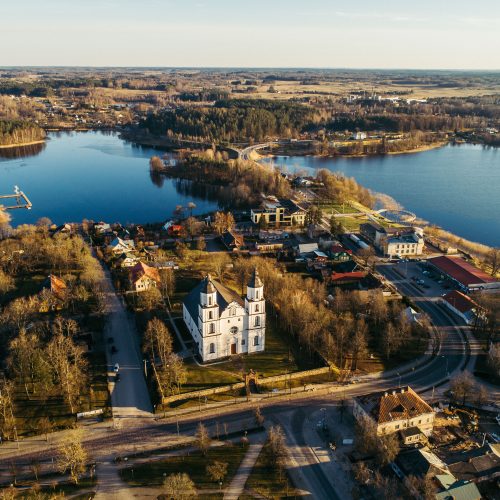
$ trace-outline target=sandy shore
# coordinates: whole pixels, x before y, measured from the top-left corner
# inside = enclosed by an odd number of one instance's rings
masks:
[[[33,141],[29,142],[12,144],[6,145],[0,145],[0,149],[4,149],[22,147],[29,146],[37,144],[45,143],[46,139],[42,139],[42,140]]]

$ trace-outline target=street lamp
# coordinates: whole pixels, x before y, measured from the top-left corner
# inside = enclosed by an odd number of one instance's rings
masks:
[[[401,375],[398,371],[397,373],[398,378],[399,376],[398,387],[401,388]]]

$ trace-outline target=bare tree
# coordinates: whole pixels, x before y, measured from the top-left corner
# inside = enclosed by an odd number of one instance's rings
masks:
[[[208,431],[204,424],[200,422],[196,430],[195,437],[195,441],[197,448],[201,451],[204,456],[206,456],[208,450],[211,444],[211,439],[209,435]]]
[[[75,484],[78,484],[79,479],[85,471],[88,455],[82,443],[82,431],[79,429],[71,432],[61,444],[58,450],[59,454],[57,460],[58,469],[62,474],[69,473]]]
[[[187,473],[175,473],[166,477],[163,483],[163,489],[166,496],[169,500],[183,500],[197,496],[195,485]]]
[[[487,259],[487,263],[491,268],[490,272],[491,276],[495,277],[500,269],[500,248],[492,248],[488,254]]]
[[[207,475],[215,482],[222,483],[227,474],[228,470],[228,463],[219,461],[215,461],[207,465],[206,470]]]
[[[455,400],[462,399],[462,404],[465,404],[466,400],[471,396],[475,389],[475,383],[472,376],[470,372],[464,371],[452,378],[450,382],[450,387],[453,394]]]
[[[153,361],[158,357],[162,366],[166,366],[169,355],[172,353],[173,345],[173,340],[169,330],[164,323],[164,322],[157,318],[154,318],[148,322],[144,338],[144,349],[149,355]]]
[[[286,448],[285,437],[281,427],[279,425],[273,426],[269,429],[266,443],[263,450],[267,464],[277,470],[282,470],[285,464],[286,458]]]

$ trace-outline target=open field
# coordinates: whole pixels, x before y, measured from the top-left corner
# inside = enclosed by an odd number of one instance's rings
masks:
[[[198,450],[187,455],[177,456],[163,460],[154,461],[131,468],[122,469],[121,473],[122,479],[132,486],[159,486],[163,484],[164,477],[176,473],[187,473],[198,489],[209,490],[214,490],[214,496],[210,498],[218,498],[219,484],[211,480],[206,471],[206,466],[213,461],[224,462],[228,464],[228,472],[222,487],[227,486],[236,472],[247,450],[248,445],[234,444],[228,442],[221,446],[213,447],[208,450],[207,456],[203,456]],[[204,494],[202,498],[209,498]]]

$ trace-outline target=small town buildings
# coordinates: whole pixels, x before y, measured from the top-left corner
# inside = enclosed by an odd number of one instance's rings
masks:
[[[221,241],[226,248],[230,251],[237,251],[244,246],[244,239],[243,235],[239,234],[234,231],[225,231],[221,236]]]
[[[119,267],[124,268],[128,268],[132,267],[138,263],[139,259],[137,256],[132,253],[128,252],[124,252],[117,258],[116,263]]]
[[[363,140],[367,138],[367,134],[366,132],[362,132],[358,131],[359,132],[355,132],[352,137],[355,140]]]
[[[142,292],[150,289],[159,285],[161,281],[160,276],[158,270],[154,268],[149,266],[142,262],[138,262],[135,266],[131,268],[130,275],[130,279],[131,285],[134,291],[138,292]]]
[[[500,281],[491,277],[481,270],[457,256],[439,256],[427,260],[427,263],[439,273],[459,286],[461,290],[466,292],[476,290],[500,288]]]
[[[310,253],[315,252],[319,250],[318,243],[316,242],[310,242],[306,243],[297,243],[293,248],[294,251],[297,256],[301,256],[303,257]]]
[[[430,436],[433,430],[435,413],[432,409],[410,386],[405,387],[354,398],[353,415],[357,420],[367,417],[375,423],[378,435],[389,434],[413,427],[417,427],[425,436]]]
[[[265,201],[261,208],[255,208],[251,209],[251,219],[254,224],[257,224],[271,226],[303,226],[305,223],[306,212],[302,209],[293,201],[289,199],[279,199],[281,200],[269,201]]]
[[[367,275],[367,273],[363,271],[341,272],[332,271],[327,280],[333,285],[348,285],[359,284]]]
[[[133,240],[124,240],[120,237],[116,237],[108,246],[112,253],[116,255],[120,255],[120,254],[129,252],[135,248],[135,244],[134,244]]]
[[[94,230],[96,233],[101,235],[106,234],[111,232],[111,228],[110,224],[104,222],[101,222],[94,224]]]
[[[360,234],[372,242],[385,256],[391,257],[402,256],[400,257],[419,255],[423,254],[424,244],[424,238],[423,229],[414,227],[402,228],[386,228],[374,223],[365,223],[360,225]]]
[[[442,297],[441,303],[465,321],[468,325],[474,324],[478,317],[480,318],[483,314],[480,306],[476,302],[466,295],[459,291],[453,290]]]
[[[457,453],[447,459],[448,466],[450,471],[457,479],[465,481],[471,481],[477,483],[493,480],[500,478],[500,458],[493,446],[488,444],[480,448],[474,448],[470,450]]]
[[[404,429],[400,431],[401,438],[404,445],[414,445],[426,441],[426,436],[422,433],[418,427],[414,426],[415,427],[409,427]]]
[[[260,253],[275,253],[283,250],[283,246],[284,246],[283,242],[273,241],[268,241],[266,242],[256,242],[255,245],[255,249]]]
[[[461,480],[457,480],[451,473],[447,474],[436,475],[434,479],[439,486],[441,491],[435,493],[435,500],[481,500],[482,496],[475,483]]]
[[[248,282],[246,296],[244,301],[237,293],[214,280],[209,275],[194,288],[185,299],[183,305],[183,319],[194,340],[198,354],[204,362],[211,361],[239,354],[248,354],[265,351],[265,339],[266,317],[264,291],[264,286],[256,269]]]
[[[342,262],[351,260],[352,256],[352,251],[345,248],[341,245],[332,245],[329,251],[330,256],[332,260],[338,262]]]
[[[68,291],[66,282],[62,279],[52,274],[46,278],[42,284],[42,289],[39,294],[40,300],[39,312],[48,312],[52,310],[61,310],[64,306],[67,296]]]
[[[407,476],[413,475],[419,478],[432,478],[438,475],[450,474],[447,465],[436,455],[427,448],[421,448],[400,452],[396,459],[396,463],[402,472]]]

